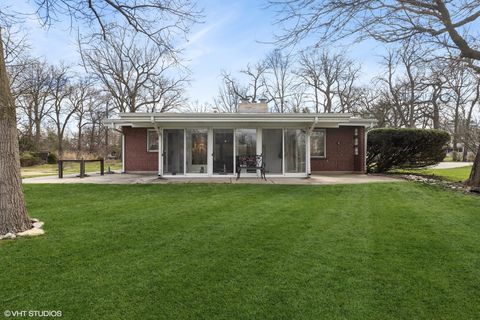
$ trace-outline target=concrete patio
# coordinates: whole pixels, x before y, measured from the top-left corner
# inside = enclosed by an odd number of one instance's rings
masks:
[[[99,184],[148,184],[203,183],[238,184],[278,184],[301,185],[321,185],[344,184],[378,183],[403,181],[403,180],[387,176],[379,175],[353,174],[331,174],[313,175],[309,178],[287,178],[283,177],[273,178],[269,178],[265,181],[259,178],[241,178],[237,180],[234,178],[221,177],[207,178],[165,178],[159,179],[156,175],[148,174],[131,173],[123,174],[122,173],[108,174],[102,176],[98,173],[89,173],[89,177],[80,178],[75,175],[65,175],[63,179],[60,179],[56,176],[48,176],[22,179],[24,184],[34,183],[39,184],[72,184],[76,183]]]

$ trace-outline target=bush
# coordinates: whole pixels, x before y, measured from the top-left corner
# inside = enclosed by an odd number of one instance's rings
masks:
[[[369,132],[368,136],[367,151],[367,168],[369,172],[385,172],[391,169],[406,168],[418,168],[436,164],[442,161],[445,157],[446,153],[445,146],[450,140],[450,135],[446,132],[439,130],[411,129],[376,129]]]
[[[49,153],[47,157],[47,163],[50,164],[56,164],[58,161],[57,155],[54,153]]]
[[[37,165],[41,163],[42,162],[41,159],[34,154],[30,152],[25,152],[20,155],[20,163],[22,167],[25,167]]]

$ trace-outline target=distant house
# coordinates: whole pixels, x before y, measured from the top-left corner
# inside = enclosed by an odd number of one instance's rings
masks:
[[[120,129],[122,133],[122,159],[124,172],[156,172],[159,176],[184,177],[197,177],[234,176],[237,167],[236,163],[240,157],[261,155],[267,176],[304,177],[316,172],[365,172],[365,146],[366,128],[375,124],[375,120],[354,117],[350,114],[268,113],[266,104],[258,103],[242,103],[238,113],[121,113],[118,119],[107,119],[106,124],[113,128]],[[241,175],[256,176],[258,172],[252,172]]]

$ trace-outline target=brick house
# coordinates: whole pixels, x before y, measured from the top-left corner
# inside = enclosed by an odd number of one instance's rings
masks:
[[[354,117],[350,114],[332,114],[292,113],[282,114],[266,112],[266,104],[256,103],[242,103],[239,113],[121,113],[117,119],[108,119],[105,124],[122,131],[122,163],[124,172],[149,172],[168,177],[196,177],[235,176],[236,161],[243,156],[261,155],[264,163],[267,176],[304,177],[316,172],[365,172],[365,154],[366,128],[373,126],[376,120]],[[259,172],[251,171],[241,175],[256,176]]]

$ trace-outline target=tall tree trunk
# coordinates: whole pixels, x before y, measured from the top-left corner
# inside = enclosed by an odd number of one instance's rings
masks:
[[[10,232],[15,233],[27,230],[31,228],[31,223],[27,213],[21,183],[18,135],[16,124],[16,111],[12,95],[10,89],[8,77],[5,64],[2,38],[0,29],[0,236]]]
[[[83,120],[83,116],[80,116],[79,119],[77,127],[78,129],[78,133],[77,150],[77,159],[79,159],[81,155],[82,151],[82,136]]]
[[[78,128],[78,133],[77,150],[77,159],[79,159],[82,153],[82,128],[81,124]]]
[[[108,128],[105,128],[105,148],[104,157],[106,160],[109,154],[109,132]]]
[[[475,188],[479,188],[480,190],[480,144],[479,146],[474,163],[472,169],[469,179],[467,180],[467,184]]]
[[[464,144],[463,149],[462,158],[462,162],[467,162],[468,160],[468,150],[466,146],[466,144]]]
[[[57,146],[58,152],[58,158],[62,159],[63,157],[63,135],[59,134],[58,137],[57,144],[59,145]]]
[[[41,121],[37,119],[36,121],[35,119],[35,134],[34,145],[34,149],[37,151],[39,151],[41,136]]]

